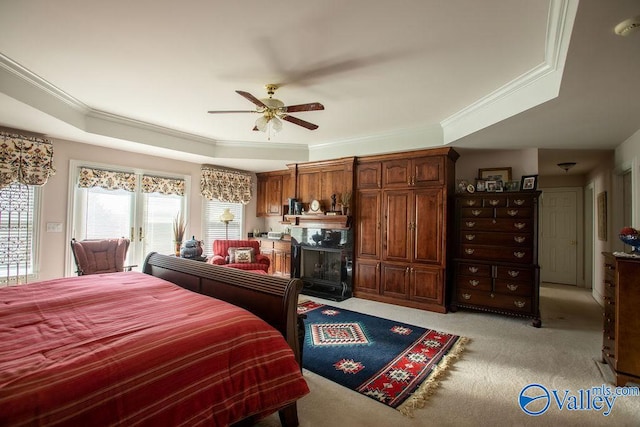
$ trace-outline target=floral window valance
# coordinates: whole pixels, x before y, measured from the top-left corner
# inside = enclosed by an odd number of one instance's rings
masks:
[[[201,176],[200,187],[202,196],[210,200],[217,199],[223,202],[248,204],[251,199],[251,175],[248,173],[228,170],[218,169],[210,167],[201,167]]]
[[[176,195],[183,196],[185,191],[185,181],[181,179],[164,178],[155,176],[143,175],[142,180],[142,191],[145,193],[159,193],[165,195]]]
[[[136,174],[121,172],[81,167],[78,182],[78,186],[81,188],[85,188],[98,187],[110,190],[114,190],[121,189],[132,192],[136,191]]]
[[[15,134],[0,132],[0,188],[3,188],[15,182],[19,182],[26,185],[41,186],[45,184],[50,176],[54,174],[55,170],[53,166],[53,146],[51,141],[36,137],[31,137]]]

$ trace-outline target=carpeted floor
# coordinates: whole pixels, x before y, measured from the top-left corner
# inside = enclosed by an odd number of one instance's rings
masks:
[[[314,298],[310,299],[335,306],[420,326],[445,330],[470,338],[463,355],[448,372],[437,391],[427,402],[424,408],[416,410],[413,418],[409,418],[392,409],[306,370],[304,374],[312,392],[297,403],[301,426],[475,426],[480,424],[502,426],[640,426],[640,397],[618,397],[609,416],[592,410],[578,411],[560,410],[554,405],[545,413],[536,417],[529,416],[519,408],[518,397],[523,388],[534,382],[549,388],[576,394],[582,389],[589,389],[607,384],[598,364],[602,342],[602,310],[588,291],[569,286],[544,284],[541,289],[542,329],[532,328],[528,320],[463,310],[445,315],[353,298],[340,303]],[[258,423],[259,427],[270,427],[281,425],[276,414]]]

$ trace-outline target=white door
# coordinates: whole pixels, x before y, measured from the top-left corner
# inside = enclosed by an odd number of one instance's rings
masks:
[[[566,191],[557,191],[552,189],[543,191],[543,199],[541,205],[541,219],[542,229],[539,256],[541,268],[541,281],[546,282],[576,285],[577,281],[578,234],[577,207],[577,192],[572,190]]]

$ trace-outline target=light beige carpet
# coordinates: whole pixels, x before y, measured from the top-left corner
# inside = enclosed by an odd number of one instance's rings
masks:
[[[415,411],[413,418],[408,418],[395,410],[305,370],[304,374],[312,392],[297,403],[301,426],[473,426],[481,425],[504,426],[640,426],[640,397],[618,397],[608,418],[600,412],[558,410],[554,403],[543,415],[535,417],[526,414],[519,408],[518,399],[521,390],[528,384],[537,383],[550,389],[576,394],[582,389],[600,386],[606,382],[598,366],[602,341],[602,310],[588,291],[569,286],[544,284],[541,289],[542,329],[532,328],[530,320],[462,310],[445,315],[353,298],[340,303],[314,298],[310,299],[352,310],[465,336],[471,339],[463,355],[448,372],[439,387],[423,408]],[[280,426],[278,418],[275,414],[257,424],[262,427]]]

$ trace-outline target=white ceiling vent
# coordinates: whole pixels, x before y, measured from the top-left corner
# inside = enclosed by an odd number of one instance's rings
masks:
[[[620,23],[616,26],[614,30],[617,35],[624,36],[628,36],[637,31],[640,30],[640,16],[637,16],[626,20]]]

